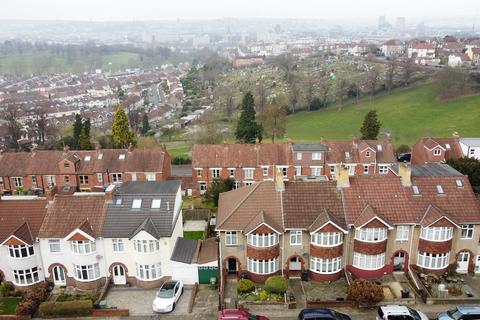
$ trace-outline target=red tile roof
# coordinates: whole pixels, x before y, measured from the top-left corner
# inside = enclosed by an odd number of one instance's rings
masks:
[[[454,159],[463,157],[463,153],[460,145],[457,138],[450,137],[452,138],[422,138],[413,146],[412,151],[412,164],[424,164],[429,162],[428,151],[425,147],[431,150],[439,146],[446,150],[445,153],[445,160]],[[449,144],[450,148],[447,147]]]

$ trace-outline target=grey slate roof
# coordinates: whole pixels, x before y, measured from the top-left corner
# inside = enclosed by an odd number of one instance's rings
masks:
[[[187,239],[182,237],[178,237],[173,251],[170,260],[174,261],[179,262],[190,264],[194,262],[198,244],[197,240]]]
[[[460,141],[462,143],[466,145],[466,146],[473,147],[480,147],[480,138],[461,138]]]
[[[412,165],[412,177],[422,177],[431,176],[435,177],[442,176],[448,177],[455,176],[464,176],[459,172],[453,168],[449,165],[444,163],[428,163],[430,164],[418,165]],[[398,163],[390,167],[391,170],[397,174],[398,174]]]
[[[304,152],[313,151],[328,151],[328,147],[326,145],[322,144],[293,144],[292,146],[292,150],[296,152],[297,151],[306,151]]]
[[[118,193],[114,194],[113,202],[108,204],[102,235],[105,238],[132,238],[134,235],[143,230],[149,233],[156,238],[163,237],[170,237],[177,219],[178,219],[177,212],[174,212],[176,196],[180,186],[180,181],[143,181],[141,182],[126,182],[120,187]],[[142,199],[141,208],[137,209],[132,208],[133,199]],[[160,208],[151,208],[152,202],[155,198],[161,200]],[[121,203],[117,204],[117,199],[121,199]]]

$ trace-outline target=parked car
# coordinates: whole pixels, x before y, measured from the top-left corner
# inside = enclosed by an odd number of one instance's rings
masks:
[[[383,306],[378,308],[376,319],[379,320],[428,320],[429,318],[423,313],[402,305],[389,305]]]
[[[314,320],[351,320],[350,316],[335,311],[330,309],[316,308],[313,308],[309,309],[303,309],[298,316],[298,320],[305,320],[309,319]]]
[[[164,313],[173,311],[180,297],[183,293],[183,282],[179,280],[170,280],[165,282],[164,282],[158,291],[155,299],[152,304],[152,308],[154,312]]]
[[[268,318],[264,316],[254,315],[250,314],[249,312],[245,310],[233,309],[225,309],[217,312],[217,320],[268,320]]]
[[[413,154],[409,153],[400,153],[399,155],[398,153],[397,160],[399,162],[409,162],[407,163],[411,162],[411,155]]]
[[[461,320],[480,319],[480,306],[458,306],[458,307],[451,309],[446,312],[440,313],[437,315],[437,319],[440,320]]]

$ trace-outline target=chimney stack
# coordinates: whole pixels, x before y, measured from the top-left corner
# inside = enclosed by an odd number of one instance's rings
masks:
[[[45,196],[49,202],[52,202],[54,200],[55,196],[56,195],[58,190],[56,185],[53,185],[53,186],[45,190]]]
[[[409,187],[412,185],[411,180],[411,165],[410,167],[407,163],[403,163],[399,165],[398,175],[401,177],[402,185],[405,187]]]
[[[281,171],[277,170],[275,176],[275,190],[278,192],[284,192],[285,190],[285,185],[283,179],[283,174]]]
[[[130,142],[128,148],[128,152],[131,153],[132,152],[134,147],[133,148],[133,144],[134,143]]]
[[[458,141],[460,137],[460,136],[457,131],[454,131],[452,135],[452,137],[456,140],[454,141]]]
[[[349,168],[343,164],[340,164],[335,167],[335,176],[337,183],[337,188],[340,189],[344,188],[348,188],[350,187],[349,176]]]

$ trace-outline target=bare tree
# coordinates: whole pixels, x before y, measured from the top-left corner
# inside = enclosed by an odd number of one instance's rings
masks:
[[[416,68],[416,66],[413,58],[408,58],[402,61],[402,73],[403,83],[406,87],[407,86],[409,85],[414,72],[415,72]]]
[[[41,108],[35,108],[35,113],[34,128],[37,134],[38,140],[39,145],[44,145],[46,141],[47,137],[48,121],[47,122],[46,112]]]
[[[276,65],[283,69],[285,74],[285,78],[284,78],[287,83],[291,83],[292,81],[293,74],[293,69],[295,64],[295,60],[293,56],[290,54],[285,54],[278,56],[276,59]]]
[[[300,94],[299,89],[295,81],[293,81],[289,83],[288,95],[288,99],[290,104],[292,113],[295,113],[296,111],[296,107],[298,103]]]
[[[344,78],[339,78],[337,83],[336,92],[337,101],[340,107],[340,109],[343,105],[344,99],[345,97],[348,93],[348,89],[349,85],[347,80]]]
[[[135,133],[137,133],[139,129],[143,118],[138,110],[134,109],[133,109],[129,111],[127,115],[130,126]]]
[[[315,84],[313,75],[311,75],[306,78],[305,89],[305,101],[307,106],[307,110],[310,111],[311,111],[311,107],[314,97]]]
[[[370,99],[372,99],[376,92],[379,80],[379,71],[377,67],[373,66],[369,71],[367,75],[366,81],[366,85],[370,94]]]
[[[393,87],[394,82],[395,78],[396,71],[398,64],[397,60],[394,58],[388,62],[385,77],[387,91],[390,92]]]
[[[6,111],[5,119],[7,122],[7,127],[9,135],[7,139],[7,145],[11,148],[18,150],[19,148],[19,142],[18,142],[21,138],[21,131],[22,129],[20,124],[18,121],[18,109],[14,106],[9,106]]]
[[[259,120],[263,127],[265,136],[271,138],[272,143],[275,143],[275,139],[283,137],[286,131],[286,108],[274,99],[271,104],[266,106],[264,110],[259,115]]]
[[[257,84],[256,93],[256,100],[255,98],[256,106],[258,111],[262,111],[264,109],[267,102],[267,91],[263,82],[261,81]]]
[[[221,143],[223,136],[220,129],[219,125],[218,118],[213,112],[208,112],[210,113],[205,114],[199,124],[198,129],[195,133],[194,139],[193,139],[196,144],[217,144]]]
[[[326,107],[328,103],[330,91],[331,89],[331,82],[329,78],[324,78],[320,83],[319,88],[320,98],[322,106],[322,107]]]

